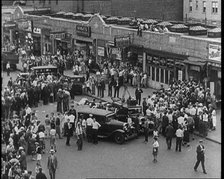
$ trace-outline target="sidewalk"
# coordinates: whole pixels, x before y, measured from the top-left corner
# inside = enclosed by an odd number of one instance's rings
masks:
[[[208,136],[205,138],[208,140],[215,142],[219,144],[221,144],[221,111],[219,108],[217,111],[217,123],[216,130],[214,131],[210,131],[208,132]],[[90,96],[95,98],[99,100],[107,101],[108,102],[112,102],[111,97],[108,97],[108,85],[106,85],[105,93],[105,97],[103,98],[98,97],[95,95],[93,95],[87,94]],[[156,90],[157,89],[147,88],[143,88],[142,98],[141,103],[144,97],[146,97],[147,98],[149,94],[151,96],[154,90],[155,92]],[[135,88],[131,86],[128,86],[128,89],[132,97],[135,98]],[[120,89],[119,97],[122,97],[124,89],[122,86]],[[63,73],[66,74],[73,74],[71,70],[67,70]],[[127,92],[125,95],[125,99],[127,99],[129,96]],[[201,135],[197,132],[194,133],[194,134],[199,136]],[[97,94],[97,88],[96,90],[96,94]],[[112,94],[114,94],[113,92]]]

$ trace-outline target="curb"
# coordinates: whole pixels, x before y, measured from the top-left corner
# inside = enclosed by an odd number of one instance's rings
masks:
[[[194,135],[204,138],[208,140],[216,143],[221,145],[221,142],[218,141],[207,137],[202,137],[204,136],[198,133],[194,132]]]
[[[108,101],[99,97],[97,97],[93,95],[84,93],[85,95],[96,99],[99,100],[106,102],[108,102]],[[205,138],[206,139],[210,141],[214,142],[221,145],[221,141],[220,143],[219,141],[206,137]],[[203,136],[200,134],[196,132],[194,132],[194,135],[204,138]]]

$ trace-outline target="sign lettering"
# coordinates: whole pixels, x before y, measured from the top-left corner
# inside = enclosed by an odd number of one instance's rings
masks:
[[[115,37],[114,39],[114,43],[116,47],[120,47],[120,48],[129,46],[130,44],[130,36],[129,35],[127,36],[119,37]]]
[[[76,25],[76,34],[80,36],[89,37],[91,36],[91,27],[90,26],[80,25]]]
[[[33,33],[40,34],[41,34],[41,29],[40,28],[34,27],[33,29]]]

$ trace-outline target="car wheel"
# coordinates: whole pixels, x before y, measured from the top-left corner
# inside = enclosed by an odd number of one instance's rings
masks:
[[[125,141],[125,136],[121,133],[117,133],[119,132],[115,133],[114,138],[114,139],[117,144],[123,144]]]

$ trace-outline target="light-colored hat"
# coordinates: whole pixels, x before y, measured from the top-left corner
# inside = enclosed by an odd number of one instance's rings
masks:
[[[19,148],[19,150],[23,150],[24,149],[21,145]]]
[[[201,139],[200,138],[199,143],[202,143],[204,141]]]
[[[91,117],[94,115],[90,114],[88,115]]]
[[[55,152],[54,149],[51,149],[50,152],[51,154],[51,152]]]
[[[203,104],[201,103],[198,104],[199,107],[203,107]]]

